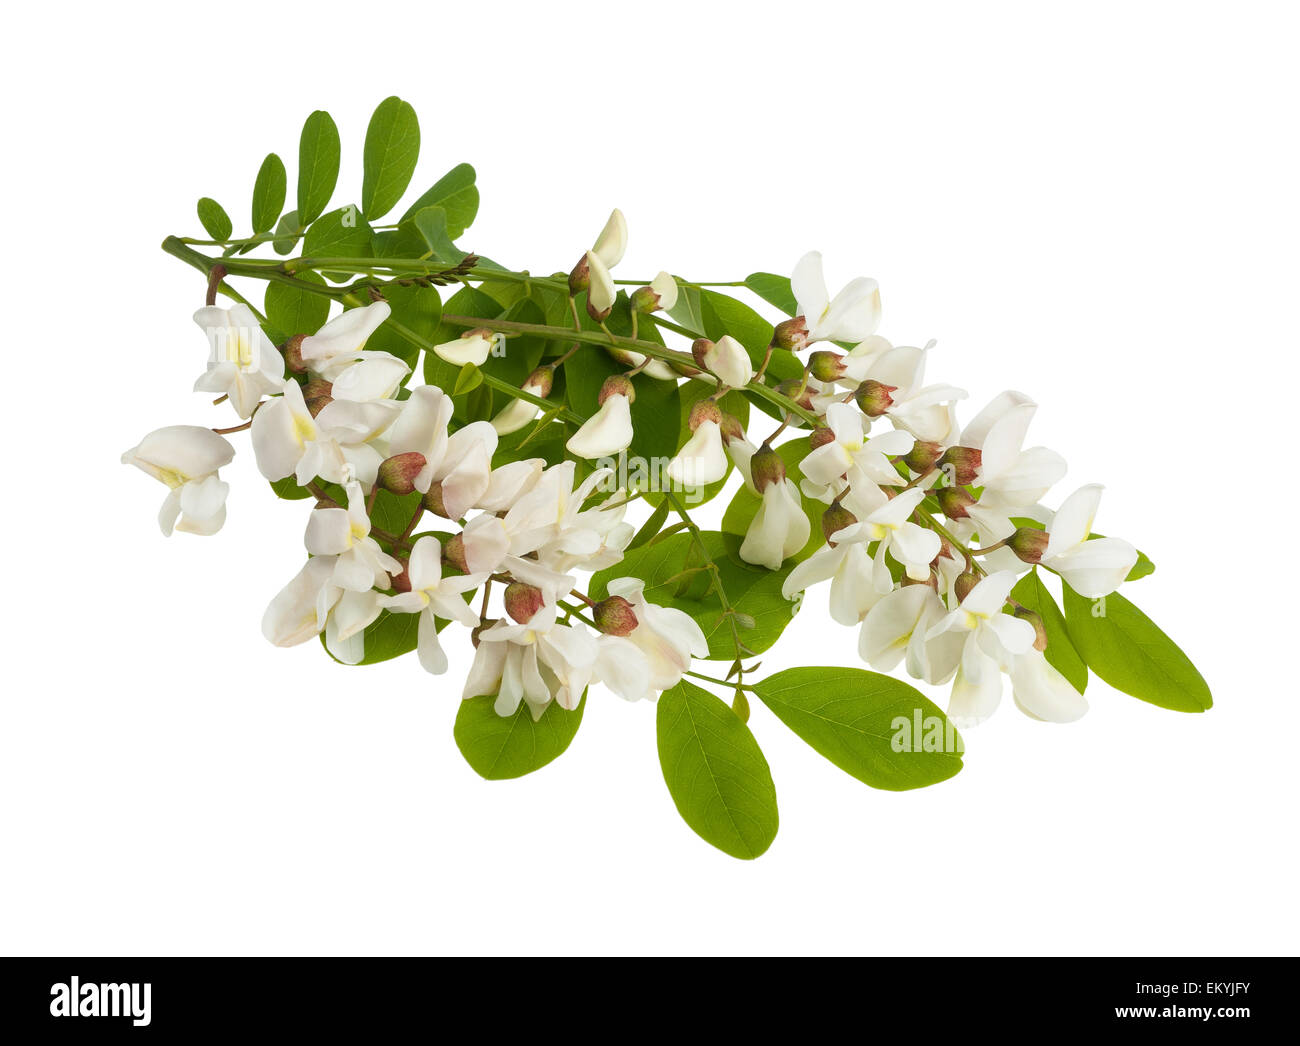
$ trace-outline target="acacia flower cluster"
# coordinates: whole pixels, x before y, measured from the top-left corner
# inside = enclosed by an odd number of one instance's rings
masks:
[[[380,225],[412,175],[381,143],[419,133],[411,107],[395,97],[381,104],[371,124],[361,205],[324,212],[337,174],[337,150],[319,150],[334,122],[315,112],[304,130],[297,211],[284,212],[284,163],[270,155],[254,188],[253,235],[235,240],[225,210],[205,199],[198,210],[210,240],[168,238],[163,247],[207,276],[208,302],[194,314],[208,341],[207,365],[194,384],[240,419],[227,427],[170,426],[151,433],[122,457],[170,488],[159,517],[163,532],[216,533],[225,519],[232,434],[245,432],[258,469],[278,497],[304,503],[303,562],[262,616],[265,638],[283,647],[319,638],[335,661],[356,666],[412,652],[428,674],[447,674],[449,646],[473,651],[456,720],[458,746],[483,777],[518,777],[556,758],[575,735],[587,695],[607,691],[628,701],[655,700],[664,779],[682,816],[702,837],[737,857],[757,857],[776,834],[775,788],[747,721],[753,696],[818,751],[864,782],[887,790],[933,784],[960,770],[962,742],[955,732],[992,716],[1008,684],[1016,706],[1038,721],[1071,722],[1085,713],[1088,672],[1144,700],[1185,711],[1209,708],[1209,690],[1183,654],[1116,589],[1154,569],[1130,542],[1092,532],[1102,487],[1087,483],[1050,508],[1043,502],[1067,472],[1059,453],[1026,443],[1037,405],[1022,392],[1004,391],[962,423],[963,390],[925,378],[932,346],[893,345],[878,334],[883,309],[876,280],[857,277],[832,296],[817,252],[803,256],[787,278],[758,272],[742,281],[701,284],[661,271],[647,281],[615,279],[629,244],[628,224],[618,209],[565,276],[513,271],[455,246],[478,206],[472,167],[455,167],[393,224]],[[826,583],[830,619],[856,630],[862,667],[796,668],[754,681],[757,664],[813,590]],[[916,681],[949,688],[946,714],[911,686],[881,674],[901,666]],[[784,315],[774,322],[720,288],[743,287]],[[698,507],[730,490],[719,528],[705,528]],[[267,282],[263,312],[230,283],[233,278]],[[281,261],[255,255],[266,244],[284,256],[301,244],[302,255]],[[1044,582],[1059,578],[1064,612]],[[730,708],[699,683],[731,692]]]

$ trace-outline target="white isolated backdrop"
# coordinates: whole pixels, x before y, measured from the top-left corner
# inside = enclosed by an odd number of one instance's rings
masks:
[[[4,271],[8,300],[3,416],[7,438],[4,686],[0,720],[0,950],[18,953],[1248,953],[1296,948],[1293,616],[1287,533],[1297,505],[1287,460],[1297,371],[1296,13],[1282,5],[801,4],[429,5],[372,15],[336,4],[31,8],[10,11]],[[653,709],[595,692],[570,752],[530,779],[488,784],[463,764],[450,732],[470,646],[458,639],[449,676],[434,680],[411,659],[350,671],[313,645],[278,651],[259,635],[262,607],[299,566],[305,506],[275,502],[239,435],[228,526],[217,538],[161,537],[153,520],[164,489],[116,459],[146,431],[168,423],[229,424],[230,414],[189,391],[206,349],[189,316],[204,294],[202,277],[157,249],[166,233],[198,234],[194,200],[210,194],[244,227],[253,177],[268,150],[284,156],[293,188],[300,121],[315,107],[331,110],[343,134],[342,200],[357,195],[366,119],[393,92],[414,103],[423,128],[416,192],[458,161],[477,165],[483,206],[463,245],[541,272],[567,268],[617,204],[632,229],[624,274],[671,270],[706,281],[788,269],[806,249],[822,249],[833,285],[865,273],[882,281],[885,336],[904,344],[938,338],[931,375],[972,391],[964,417],[1005,386],[1029,392],[1042,404],[1032,435],[1072,463],[1054,501],[1085,481],[1108,485],[1097,527],[1147,549],[1159,569],[1127,592],[1184,647],[1211,683],[1217,706],[1203,717],[1161,711],[1092,682],[1090,716],[1067,728],[1030,722],[1009,703],[967,738],[966,770],[941,786],[903,795],[872,791],[822,760],[755,702],[751,722],[776,779],[783,827],[767,856],[741,864],[711,849],[680,823],[657,768]],[[857,664],[854,632],[831,625],[818,591],[763,665]]]

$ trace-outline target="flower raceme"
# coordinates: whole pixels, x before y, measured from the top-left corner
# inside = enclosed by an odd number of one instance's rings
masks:
[[[224,434],[246,429],[257,468],[281,498],[303,500],[305,556],[263,614],[263,635],[280,647],[320,638],[335,660],[358,665],[413,652],[424,671],[440,677],[471,651],[456,740],[483,776],[512,776],[535,769],[565,746],[594,687],[630,701],[659,700],[660,751],[670,791],[691,826],[731,854],[754,857],[770,841],[727,792],[734,786],[753,805],[771,784],[745,719],[756,695],[793,728],[832,732],[806,738],[849,769],[863,735],[852,724],[897,707],[943,716],[910,686],[858,669],[845,693],[829,668],[803,693],[786,672],[753,683],[757,664],[809,591],[826,583],[830,619],[856,631],[861,662],[948,690],[947,717],[965,727],[990,718],[1009,683],[1014,704],[1035,721],[1072,722],[1087,711],[1082,692],[1089,669],[1136,693],[1145,684],[1105,658],[1121,639],[1106,627],[1105,602],[1123,582],[1152,568],[1129,542],[1091,533],[1102,487],[1087,483],[1053,509],[1042,503],[1067,470],[1059,453],[1025,443],[1037,405],[1022,392],[1004,391],[962,425],[963,389],[926,378],[935,343],[896,345],[878,334],[882,306],[877,281],[859,276],[831,295],[817,251],[801,257],[787,283],[762,272],[744,282],[768,300],[796,303],[767,329],[741,301],[661,271],[648,280],[614,280],[629,247],[628,224],[617,208],[566,278],[508,271],[437,239],[403,257],[407,236],[456,225],[442,206],[382,230],[356,262],[330,256],[326,279],[297,280],[309,257],[269,265],[243,260],[261,242],[237,241],[217,260],[170,241],[164,246],[208,274],[210,302],[194,314],[210,352],[195,390],[219,396],[241,421],[224,429],[179,424],[152,432],[121,457],[168,487],[159,520],[164,533],[214,534],[224,524],[228,486],[219,474],[236,453]],[[934,783],[958,768],[890,750],[874,751],[850,772],[888,789]],[[265,320],[240,297],[228,310],[211,303],[231,279],[273,278]],[[1162,666],[1187,661],[1124,597],[1114,597],[1126,629],[1147,628],[1144,650],[1166,642]],[[1145,699],[1180,709],[1205,686],[1188,662],[1174,683]],[[737,472],[719,531],[702,528],[693,506],[723,493],[732,464]],[[315,309],[283,308],[282,292],[342,307],[310,331],[291,328]],[[432,359],[459,369],[454,389],[420,381]],[[623,479],[623,466],[649,458],[665,485]],[[717,785],[699,814],[689,782],[707,777]],[[514,717],[505,744],[481,716]],[[731,709],[690,680],[733,691]],[[1059,577],[1066,613],[1056,608],[1046,582]]]

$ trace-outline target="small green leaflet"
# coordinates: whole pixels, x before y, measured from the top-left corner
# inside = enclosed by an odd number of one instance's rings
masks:
[[[418,157],[420,136],[418,120],[412,105],[392,95],[379,104],[372,116],[367,132],[363,154],[364,168],[361,200],[363,213],[372,221],[385,215],[400,199],[410,182]]]
[[[319,110],[311,113],[305,122],[300,138],[297,195],[297,218],[299,226],[307,226],[323,213],[334,191],[339,171],[341,150],[338,129],[329,113]]]
[[[872,787],[888,790],[904,790],[936,784],[953,776],[961,770],[962,740],[942,711],[913,687],[892,677],[859,669],[834,667],[787,669],[756,684],[755,692],[775,715],[810,746],[841,769]]]
[[[495,696],[481,696],[461,701],[455,721],[454,736],[457,745],[469,765],[481,776],[490,780],[512,779],[531,773],[554,760],[568,748],[582,721],[586,697],[585,693],[577,709],[568,712],[553,701],[535,723],[527,705],[523,702],[512,716],[499,717],[494,708]]]
[[[1116,592],[1099,599],[1085,598],[1063,584],[1066,626],[1075,648],[1091,670],[1100,678],[1120,691],[1163,708],[1185,712],[1204,712],[1212,706],[1212,697],[1206,681],[1180,648],[1128,599]]]
[[[286,283],[270,282],[266,286],[265,299],[265,311],[268,322],[274,329],[286,338],[299,334],[313,334],[327,321],[330,304],[328,297]],[[324,279],[314,272],[304,271],[295,278],[302,283],[324,285]]]
[[[219,241],[225,241],[229,239],[233,228],[231,220],[225,211],[217,201],[207,197],[202,197],[197,204],[197,213],[201,224],[212,240]]]
[[[446,232],[451,240],[458,239],[472,223],[476,216],[479,204],[479,193],[475,184],[476,172],[470,164],[462,163],[448,172],[410,206],[400,219],[403,223],[427,206],[439,206],[446,212]]]
[[[273,248],[277,254],[286,255],[292,252],[303,229],[299,222],[297,211],[289,211],[281,217],[275,228],[275,237],[272,242]]]
[[[656,717],[658,754],[665,782],[682,819],[703,839],[729,855],[741,859],[755,859],[768,849],[777,833],[779,821],[776,792],[767,761],[749,729],[721,699],[683,680],[659,697]]]
[[[253,192],[251,214],[253,233],[258,234],[271,230],[280,216],[287,194],[287,176],[284,164],[277,154],[273,153],[267,155],[257,175]]]
[[[455,266],[465,257],[465,253],[457,249],[448,232],[446,211],[440,206],[427,206],[417,211],[411,220],[435,262],[449,266]]]
[[[791,288],[790,278],[764,272],[757,272],[749,275],[744,282],[747,288],[766,301],[791,317],[798,312],[798,305]]]

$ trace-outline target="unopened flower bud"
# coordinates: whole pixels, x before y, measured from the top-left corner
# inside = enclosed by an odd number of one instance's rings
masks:
[[[702,369],[707,369],[706,357],[708,352],[714,348],[715,344],[711,339],[701,337],[692,342],[691,353],[697,364]]]
[[[441,481],[431,483],[423,499],[423,505],[425,509],[443,518],[450,518],[444,503]]]
[[[776,451],[769,444],[765,443],[751,457],[751,474],[753,484],[760,494],[771,484],[783,482],[786,478],[784,462]]]
[[[1035,636],[1033,646],[1037,651],[1042,652],[1046,650],[1048,645],[1048,638],[1045,626],[1039,614],[1024,607],[1019,607],[1014,610],[1014,616],[1028,622],[1034,628]]]
[[[412,589],[408,571],[408,565],[406,561],[399,558],[398,560],[402,565],[402,572],[391,575],[391,586],[394,591],[399,592],[408,592]]]
[[[861,384],[856,391],[855,396],[856,401],[861,410],[869,417],[875,418],[884,414],[893,403],[891,393],[897,390],[895,386],[886,385],[873,379],[868,379]]]
[[[797,316],[777,324],[774,330],[772,345],[777,348],[792,351],[801,351],[806,345],[809,331],[804,316]]]
[[[544,598],[540,588],[516,581],[507,585],[504,594],[504,605],[509,616],[519,624],[527,624],[544,606]]]
[[[738,418],[726,412],[722,412],[722,416],[719,424],[723,440],[729,443],[738,440],[745,440],[745,430]]]
[[[537,368],[530,375],[522,387],[533,392],[538,396],[544,398],[550,395],[553,387],[554,368],[548,364]]]
[[[321,378],[316,378],[309,381],[303,386],[302,391],[305,404],[313,417],[317,416],[323,408],[333,401],[332,394],[332,383]]]
[[[971,571],[964,571],[954,580],[954,593],[958,601],[963,601],[972,589],[979,583],[980,579],[979,575]]]
[[[815,450],[820,447],[835,441],[835,435],[833,430],[829,426],[819,425],[809,435],[809,443],[811,448]]]
[[[575,296],[579,293],[588,289],[590,282],[590,272],[587,254],[584,253],[569,275],[568,281],[569,293]]]
[[[598,405],[603,405],[608,398],[613,395],[622,395],[627,397],[630,402],[635,400],[635,390],[632,380],[625,375],[612,375],[605,380],[598,395]]]
[[[948,448],[938,463],[949,475],[950,481],[957,485],[967,485],[974,482],[982,461],[982,453],[979,449],[957,446]]]
[[[776,385],[776,390],[782,395],[793,401],[801,407],[807,410],[813,410],[812,390],[805,381],[799,378],[793,378]]]
[[[461,572],[467,574],[469,573],[464,544],[464,538],[462,533],[457,533],[445,542],[442,549],[443,561],[451,565]]]
[[[714,400],[710,399],[705,399],[696,402],[692,407],[688,416],[688,426],[690,431],[695,432],[705,421],[712,421],[720,426],[723,419],[723,413]]]
[[[379,466],[377,480],[380,487],[400,496],[408,495],[414,491],[414,480],[424,468],[426,464],[426,457],[419,452],[411,451],[392,456],[384,460]]]
[[[833,547],[835,543],[831,539],[834,534],[858,522],[857,517],[836,500],[830,505],[823,514],[821,522],[823,533],[829,544]]]
[[[840,354],[826,350],[819,350],[810,354],[808,362],[811,375],[819,381],[828,382],[834,382],[844,375],[846,369],[844,365]]]
[[[597,603],[592,607],[592,618],[600,632],[604,634],[618,636],[627,636],[636,629],[639,623],[632,605],[628,600],[620,596],[611,596]]]
[[[1035,564],[1039,563],[1047,547],[1049,540],[1048,532],[1037,528],[1027,527],[1019,527],[1005,542],[1021,561],[1028,563]]]
[[[962,519],[968,517],[968,508],[976,503],[976,499],[968,492],[960,487],[941,487],[934,492],[942,512],[949,519]]]
[[[307,335],[299,334],[291,337],[287,340],[282,348],[282,353],[287,367],[291,372],[300,374],[306,372],[308,368],[301,355],[301,345]]]
[[[918,474],[924,474],[934,467],[944,452],[942,445],[932,441],[916,441],[911,449],[902,459],[903,463],[912,471]]]
[[[661,309],[668,310],[675,306],[678,296],[678,285],[669,273],[661,271],[649,284],[638,289],[631,295],[631,305],[635,311],[647,314]]]

